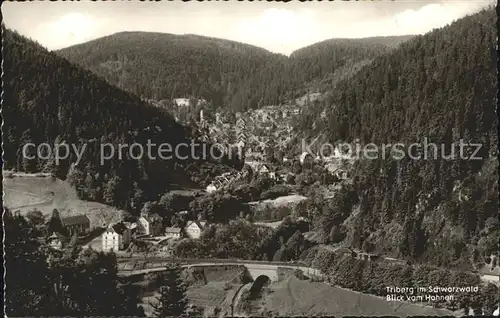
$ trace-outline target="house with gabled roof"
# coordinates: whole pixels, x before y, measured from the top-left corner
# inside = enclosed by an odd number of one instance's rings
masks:
[[[176,239],[181,238],[182,234],[182,232],[181,228],[177,227],[166,227],[165,230],[165,236],[169,238],[173,238]]]
[[[154,213],[155,214],[142,214],[137,223],[138,227],[138,232],[142,234],[150,235],[155,236],[161,235],[163,231],[163,220],[158,214]]]
[[[299,160],[302,165],[306,164],[310,164],[314,162],[314,158],[312,154],[306,151],[305,151],[301,153]]]
[[[130,229],[124,224],[120,222],[108,227],[102,235],[102,251],[116,251],[123,250],[130,242]]]
[[[61,220],[63,225],[67,230],[70,235],[72,235],[76,232],[79,236],[80,235],[86,232],[90,229],[90,220],[86,215],[82,214],[80,215],[71,216],[64,218]]]
[[[185,229],[186,235],[190,238],[194,239],[198,239],[201,235],[202,231],[204,230],[206,226],[206,222],[204,221],[194,220],[196,221],[189,221],[186,225]]]

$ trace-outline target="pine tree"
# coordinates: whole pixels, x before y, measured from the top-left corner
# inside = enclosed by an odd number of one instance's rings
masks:
[[[5,227],[4,245],[5,257],[5,266],[7,270],[4,277],[7,288],[5,294],[5,308],[6,316],[52,316],[50,299],[47,296],[50,286],[46,277],[47,271],[47,267],[45,257],[39,247],[40,244],[35,235],[36,233],[27,221],[20,214],[12,213],[6,207],[3,219]]]
[[[21,137],[21,146],[19,149],[18,160],[20,160],[20,164],[18,165],[18,169],[27,172],[35,172],[37,167],[37,158],[36,160],[37,152],[33,146],[33,142],[31,129],[26,129]],[[23,148],[26,147],[26,149]],[[31,143],[31,148],[30,146]]]
[[[187,309],[186,288],[180,276],[180,271],[178,268],[174,268],[166,273],[163,285],[160,292],[160,296],[157,298],[158,304],[154,308],[153,317],[161,318],[170,317],[187,317],[186,311]]]
[[[49,233],[49,235],[54,232],[59,233],[65,235],[67,234],[67,230],[64,227],[61,220],[59,212],[57,209],[53,209],[52,215],[48,221],[47,226],[47,233]]]

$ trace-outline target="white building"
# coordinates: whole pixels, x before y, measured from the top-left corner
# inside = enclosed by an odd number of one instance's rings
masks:
[[[206,222],[196,220],[198,221],[192,221],[188,222],[185,228],[185,231],[188,237],[193,239],[197,239],[200,237],[203,230],[205,228]]]
[[[304,151],[300,156],[299,160],[302,165],[308,162],[310,162],[314,161],[314,157],[309,153],[310,152]]]
[[[53,232],[53,234],[49,237],[48,238],[48,243],[51,248],[57,249],[61,249],[63,244],[62,245],[62,240],[60,235],[55,232]]]
[[[138,231],[139,233],[149,235],[156,236],[161,235],[162,231],[162,220],[160,216],[156,214],[152,214],[150,215],[142,214],[137,223]]]
[[[260,166],[258,172],[260,174],[268,174],[270,171],[269,167],[266,165],[264,164]]]
[[[116,251],[123,250],[130,242],[130,230],[122,223],[118,223],[114,225],[109,227],[102,235],[102,251]]]
[[[211,193],[216,191],[217,189],[217,187],[213,184],[211,184],[206,187],[206,192]]]
[[[177,227],[166,227],[165,232],[165,236],[169,238],[178,239],[181,237],[181,229]]]
[[[190,106],[191,102],[189,98],[177,98],[175,99],[174,100],[174,101],[176,105],[181,107],[186,106]]]

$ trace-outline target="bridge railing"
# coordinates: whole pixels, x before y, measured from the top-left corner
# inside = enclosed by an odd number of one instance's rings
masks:
[[[256,264],[281,266],[302,267],[307,267],[306,263],[300,262],[286,262],[266,261],[252,260],[230,259],[212,259],[190,258],[150,258],[146,260],[137,260],[136,263],[129,267],[130,263],[125,263],[119,264],[119,270],[124,271],[129,271],[147,269],[162,267],[168,267],[174,264],[182,265],[187,264],[207,263],[230,264]]]

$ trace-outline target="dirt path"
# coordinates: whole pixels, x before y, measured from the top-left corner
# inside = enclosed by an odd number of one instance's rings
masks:
[[[3,170],[3,174],[4,176],[17,177],[50,177],[53,175],[50,173],[42,173],[44,172],[34,173],[16,172],[15,172],[8,170]]]
[[[292,287],[290,286],[291,282],[291,279],[288,279],[286,283],[286,288],[289,295],[292,303],[296,303],[297,301],[297,299],[294,294],[292,290]]]
[[[244,284],[240,286],[235,293],[231,302],[231,316],[235,316],[237,308],[238,305],[241,298],[243,288],[249,284]]]
[[[16,206],[11,207],[11,209],[18,209],[32,207],[37,207],[43,205],[50,205],[53,203],[54,197],[55,196],[54,192],[49,192],[48,191],[47,196],[41,196],[36,194],[18,190],[10,188],[5,186],[4,189],[10,191],[26,195],[27,196],[35,197],[40,198],[40,201],[28,204],[27,204]]]

